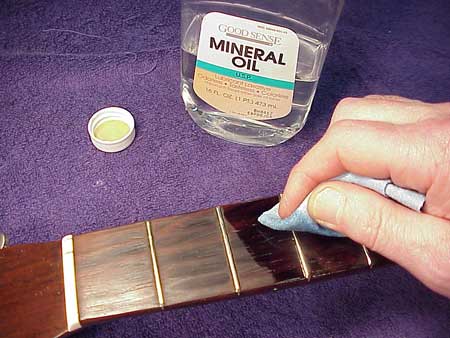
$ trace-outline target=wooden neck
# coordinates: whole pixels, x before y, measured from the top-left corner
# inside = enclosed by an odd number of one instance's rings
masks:
[[[302,284],[313,280],[382,264],[386,260],[347,238],[332,238],[301,233],[274,231],[257,223],[257,216],[277,203],[279,198],[274,197],[250,202],[228,205],[187,214],[133,224],[80,235],[73,238],[76,289],[79,321],[82,326],[125,315],[189,305]],[[31,300],[25,298],[25,294],[43,289],[46,282],[29,281],[29,285],[18,287],[14,283],[24,278],[26,268],[16,272],[12,256],[20,250],[13,247],[0,251],[0,260],[8,262],[9,269],[0,268],[0,331],[3,335],[10,312],[3,312],[4,307],[13,307],[16,314]],[[56,313],[53,337],[66,333],[62,279],[61,256],[53,242],[44,246],[53,253],[47,262],[47,270],[52,270],[52,289],[55,300],[51,300],[55,306],[47,311]],[[47,337],[49,332],[40,327],[46,323],[37,321],[34,326],[25,328],[26,332],[10,332],[4,337],[29,337],[30,333],[43,332],[36,337]],[[4,301],[11,288],[15,288],[24,296],[13,304]],[[33,245],[34,255],[43,248]],[[41,265],[34,268],[42,270]]]

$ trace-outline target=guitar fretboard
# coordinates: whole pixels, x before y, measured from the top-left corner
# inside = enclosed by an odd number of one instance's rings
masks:
[[[114,228],[74,237],[75,270],[80,321],[82,325],[117,316],[144,311],[151,311],[227,298],[272,289],[296,285],[324,277],[381,264],[385,262],[383,258],[347,238],[331,238],[302,233],[275,231],[263,226],[257,222],[257,216],[277,203],[279,198],[275,197],[255,201],[236,204]]]

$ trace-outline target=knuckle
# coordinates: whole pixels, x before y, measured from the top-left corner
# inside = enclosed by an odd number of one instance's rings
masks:
[[[337,209],[336,218],[337,225],[344,227],[351,226],[356,227],[362,231],[362,238],[367,238],[367,233],[371,231],[370,227],[372,226],[371,218],[370,214],[363,211],[361,211],[361,203],[356,199],[352,196],[347,196],[347,198],[343,199],[338,210]]]
[[[385,211],[383,207],[374,209],[371,213],[371,216],[366,225],[367,232],[368,236],[367,237],[368,241],[367,246],[373,250],[378,251],[382,245],[381,236],[384,227],[388,218]]]
[[[432,247],[426,248],[423,250],[428,253],[428,257],[426,260],[427,278],[431,287],[438,291],[442,290],[450,295],[450,223],[448,226],[448,230],[445,235],[440,238],[436,243],[432,243]]]
[[[291,169],[289,175],[289,177],[291,177],[299,175],[302,171],[300,162],[297,162]]]
[[[386,208],[383,203],[378,203],[378,205],[374,205],[374,207],[365,212],[367,216],[360,220],[361,224],[361,228],[363,232],[363,236],[366,240],[365,245],[369,248],[375,251],[382,251],[385,246],[387,245],[386,241],[386,237],[384,234],[386,226],[387,228],[392,222],[392,215],[391,211]]]
[[[437,250],[437,254],[435,255],[436,261],[436,266],[439,267],[438,272],[438,276],[444,276],[447,281],[450,282],[450,223],[446,221],[447,225],[447,228],[443,236],[440,236],[438,243],[439,250]]]
[[[306,171],[304,169],[300,162],[298,162],[290,171],[289,175],[289,179],[293,179],[293,178],[297,179],[301,179],[305,184],[312,184],[316,182],[313,176]]]
[[[356,121],[348,120],[339,120],[334,123],[330,128],[328,132],[328,137],[333,140],[333,142],[337,141],[338,142],[342,141],[347,135],[351,135],[354,134],[355,122]]]
[[[351,97],[345,97],[338,102],[337,107],[337,108],[341,108],[341,109],[353,104],[355,101],[359,101],[363,99],[359,98]]]
[[[339,206],[339,208],[336,212],[335,221],[336,219],[336,225],[341,227],[345,227],[350,224],[353,224],[354,220],[353,213],[352,215],[352,210],[349,206],[349,203],[348,198],[344,198]]]
[[[384,95],[376,94],[370,94],[363,97],[366,99],[383,99],[385,96]]]
[[[349,97],[348,97],[341,99],[336,106],[333,116],[333,120],[338,121],[336,120],[341,120],[346,118],[350,115],[351,111],[351,107],[355,104],[355,102],[362,100],[358,98]]]

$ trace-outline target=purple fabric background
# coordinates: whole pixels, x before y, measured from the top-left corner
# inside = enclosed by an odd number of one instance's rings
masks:
[[[327,126],[333,108],[340,98],[374,93],[402,95],[435,102],[450,100],[450,6],[449,0],[433,1],[412,0],[347,1],[325,65],[309,121],[300,134],[282,146],[266,149],[239,146],[211,137],[195,126],[184,110],[179,93],[179,1],[56,1],[1,1],[0,13],[0,229],[8,234],[12,244],[60,239],[65,234],[75,234],[232,202],[277,194],[281,191],[290,168],[319,138]],[[432,293],[399,267],[391,267],[269,294],[114,321],[85,329],[76,337],[262,337],[266,338],[325,337],[450,337],[450,301]],[[89,117],[98,109],[112,105],[124,106],[134,114],[137,125],[137,138],[129,150],[116,154],[107,154],[96,151],[89,141],[86,128]]]

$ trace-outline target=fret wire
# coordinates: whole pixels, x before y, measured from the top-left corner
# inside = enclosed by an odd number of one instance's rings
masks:
[[[307,262],[300,244],[300,242],[296,232],[292,231],[293,238],[295,243],[295,245],[300,262],[301,268],[304,275],[307,279],[309,282],[311,279],[311,272],[309,266]]]
[[[294,240],[297,253],[300,263],[301,268],[304,276],[305,276],[309,282],[311,279],[311,274],[310,269],[300,245],[300,242],[296,233],[296,232],[292,231],[293,239]],[[283,194],[281,192],[278,196],[278,200],[280,203]]]
[[[368,250],[366,247],[367,246],[362,245],[367,261],[369,267],[371,268],[373,267],[373,263]]]
[[[148,239],[150,250],[152,262],[154,279],[155,281],[155,285],[157,293],[158,301],[161,308],[164,308],[165,303],[163,291],[160,276],[155,247],[151,224],[151,221],[147,221],[145,222],[147,231]]]
[[[295,231],[292,231],[293,238],[300,263],[301,268],[304,276],[306,277],[309,282],[311,279],[311,274],[310,269],[300,245],[300,242],[297,235]],[[278,196],[279,203],[280,202],[283,194],[281,192]]]
[[[234,258],[232,252],[230,243],[226,228],[225,227],[225,223],[223,215],[223,209],[220,207],[216,207],[215,210],[219,224],[225,249],[228,264],[232,276],[233,284],[236,292],[239,296],[241,289],[240,284]]]

